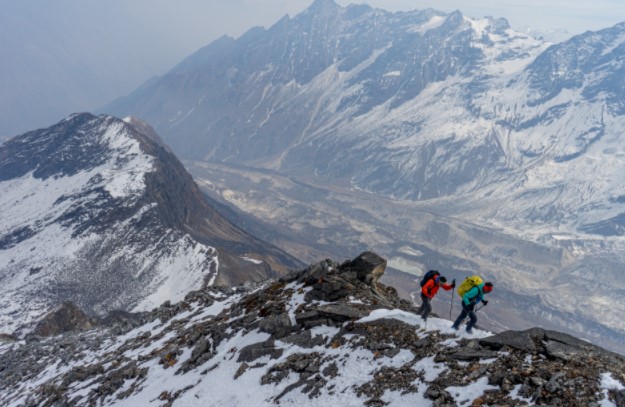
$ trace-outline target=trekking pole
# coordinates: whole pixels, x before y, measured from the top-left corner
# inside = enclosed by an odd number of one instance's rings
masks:
[[[451,321],[452,316],[453,304],[453,290],[451,293],[451,297],[450,304],[451,302],[449,318]]]

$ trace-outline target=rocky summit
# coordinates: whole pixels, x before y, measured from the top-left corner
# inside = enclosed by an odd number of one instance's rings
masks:
[[[115,315],[97,329],[68,333],[46,339],[33,335],[23,342],[7,337],[0,341],[0,405],[6,406],[97,406],[101,405],[220,406],[318,405],[503,406],[531,405],[574,406],[625,405],[625,358],[570,336],[538,328],[520,332],[510,331],[493,334],[476,328],[472,334],[452,331],[450,321],[432,317],[426,326],[411,303],[398,297],[394,288],[378,283],[387,261],[370,251],[342,264],[327,259],[280,279],[233,288],[213,287],[189,293],[183,301],[139,314]]]

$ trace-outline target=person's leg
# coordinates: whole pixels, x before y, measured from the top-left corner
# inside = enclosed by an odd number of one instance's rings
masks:
[[[426,297],[424,301],[424,306],[425,308],[422,314],[423,319],[425,320],[427,319],[432,308],[431,305],[431,299]]]
[[[471,310],[468,314],[470,320],[467,326],[466,331],[470,333],[471,333],[473,327],[477,321],[477,318],[475,312]]]
[[[458,329],[460,324],[466,317],[468,313],[468,311],[464,305],[463,303],[462,307],[462,311],[452,326],[452,328],[457,329]]]
[[[417,314],[422,315],[425,310],[426,306],[427,302],[428,304],[428,299],[422,292],[421,294],[421,298],[422,302],[420,307],[418,308],[417,313]]]

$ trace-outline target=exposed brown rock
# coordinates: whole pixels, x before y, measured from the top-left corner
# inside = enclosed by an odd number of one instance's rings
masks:
[[[84,330],[90,329],[98,325],[96,320],[88,316],[83,312],[74,304],[70,301],[66,301],[45,316],[36,326],[32,334],[39,336],[46,337],[58,335],[65,332]]]

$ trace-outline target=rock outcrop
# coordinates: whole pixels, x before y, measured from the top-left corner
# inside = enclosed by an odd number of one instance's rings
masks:
[[[45,337],[54,336],[67,332],[83,330],[88,330],[98,325],[97,320],[88,316],[73,303],[70,301],[65,301],[58,307],[46,315],[36,326],[33,332],[34,335]]]

